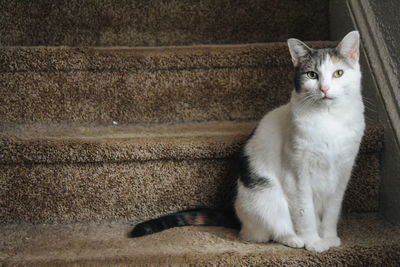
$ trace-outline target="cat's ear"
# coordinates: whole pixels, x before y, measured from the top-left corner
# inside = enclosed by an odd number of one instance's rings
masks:
[[[295,67],[299,66],[301,58],[306,56],[311,52],[311,48],[310,48],[305,44],[299,40],[297,39],[292,38],[287,40],[288,45],[294,67]]]
[[[359,58],[359,43],[360,43],[359,39],[360,39],[358,31],[353,31],[349,33],[348,33],[339,44],[336,49],[339,54],[353,61],[354,62],[358,62]]]

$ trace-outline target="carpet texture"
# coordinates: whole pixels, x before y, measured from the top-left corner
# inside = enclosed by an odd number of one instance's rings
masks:
[[[99,224],[47,225],[14,225],[0,226],[0,263],[7,265],[24,265],[47,266],[62,265],[85,266],[89,265],[98,266],[122,265],[143,266],[175,265],[196,266],[349,266],[397,266],[400,261],[400,227],[388,224],[375,214],[353,214],[342,221],[339,228],[339,235],[342,240],[342,246],[323,253],[313,253],[300,249],[294,249],[273,243],[263,244],[247,243],[238,239],[237,231],[219,227],[185,227],[172,229],[152,235],[134,239],[125,237],[132,228],[132,224],[105,223]]]
[[[255,122],[205,122],[146,126],[68,126],[23,126],[8,128],[1,133],[0,147],[3,152],[0,158],[0,223],[65,223],[70,222],[116,220],[120,221],[149,219],[167,213],[199,206],[222,208],[230,207],[232,194],[237,176],[236,158],[238,150],[255,125]],[[380,179],[379,170],[379,153],[382,148],[382,130],[378,127],[370,127],[366,132],[344,205],[346,210],[360,212],[377,211]]]
[[[182,227],[135,239],[128,238],[127,234],[137,222],[184,209],[202,206],[225,209],[231,207],[238,170],[237,158],[239,149],[259,120],[265,113],[288,101],[293,87],[293,69],[285,39],[315,40],[306,43],[313,47],[335,46],[337,42],[321,41],[329,38],[329,0],[261,0],[238,1],[234,0],[156,0],[152,1],[136,0],[110,1],[106,0],[8,0],[0,3],[0,266],[73,266],[156,265],[215,266],[397,266],[400,261],[400,228],[390,225],[373,212],[378,212],[383,130],[379,125],[368,125],[343,204],[345,218],[338,229],[343,242],[341,247],[319,254],[275,244],[256,244],[239,241],[236,230],[214,227]]]
[[[21,0],[0,1],[0,46],[60,45],[73,46],[155,46],[205,44],[227,44],[261,42],[284,41],[290,37],[301,37],[305,40],[326,40],[328,36],[328,16],[329,0],[311,0],[306,1],[290,0],[250,0],[246,1],[226,0],[204,0],[200,1],[184,0],[125,0],[119,1],[97,0],[38,0],[34,1]]]
[[[258,119],[269,110],[288,101],[292,87],[292,65],[286,43],[246,45],[155,48],[43,48],[28,48],[24,47],[0,48],[0,82],[3,86],[0,92],[0,123],[52,122],[107,123],[114,121],[121,123],[145,123],[216,120],[245,120]],[[333,42],[315,42],[309,44],[316,47],[333,46]]]

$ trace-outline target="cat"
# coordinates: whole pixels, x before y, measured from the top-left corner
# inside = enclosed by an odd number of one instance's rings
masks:
[[[241,229],[239,235],[241,239],[251,242],[277,242],[293,248],[304,248],[310,251],[320,252],[342,245],[337,233],[337,224],[339,219],[343,197],[347,186],[365,127],[364,114],[364,107],[361,94],[361,74],[359,62],[359,32],[353,31],[346,35],[335,48],[312,49],[298,39],[291,39],[287,41],[294,68],[294,89],[291,95],[290,102],[271,111],[263,117],[243,147],[241,158],[240,171],[234,205],[235,214],[225,214],[208,209],[184,211],[139,224],[133,230],[131,235],[136,237],[160,231],[171,227],[189,225],[217,225]]]

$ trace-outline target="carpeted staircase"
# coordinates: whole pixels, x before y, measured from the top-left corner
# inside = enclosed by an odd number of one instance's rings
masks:
[[[380,154],[382,150],[383,131],[379,125],[368,125],[344,203],[344,214],[339,231],[343,246],[320,254],[273,244],[255,244],[239,241],[236,230],[217,227],[182,227],[135,239],[126,236],[136,222],[171,212],[199,206],[226,208],[230,206],[237,176],[237,152],[260,118],[268,111],[288,101],[292,87],[292,67],[285,40],[290,37],[298,37],[316,48],[335,45],[328,40],[328,1],[261,0],[239,1],[230,0],[212,1],[167,0],[83,1],[29,1],[12,0],[0,2],[0,201],[0,265],[187,265],[300,266],[375,265],[394,266],[400,262],[400,228],[389,224],[378,215],[380,178]]]

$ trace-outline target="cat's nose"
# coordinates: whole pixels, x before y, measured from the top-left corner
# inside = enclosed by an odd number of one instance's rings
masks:
[[[327,86],[321,86],[320,89],[320,91],[324,93],[325,95],[329,89],[329,87]]]

